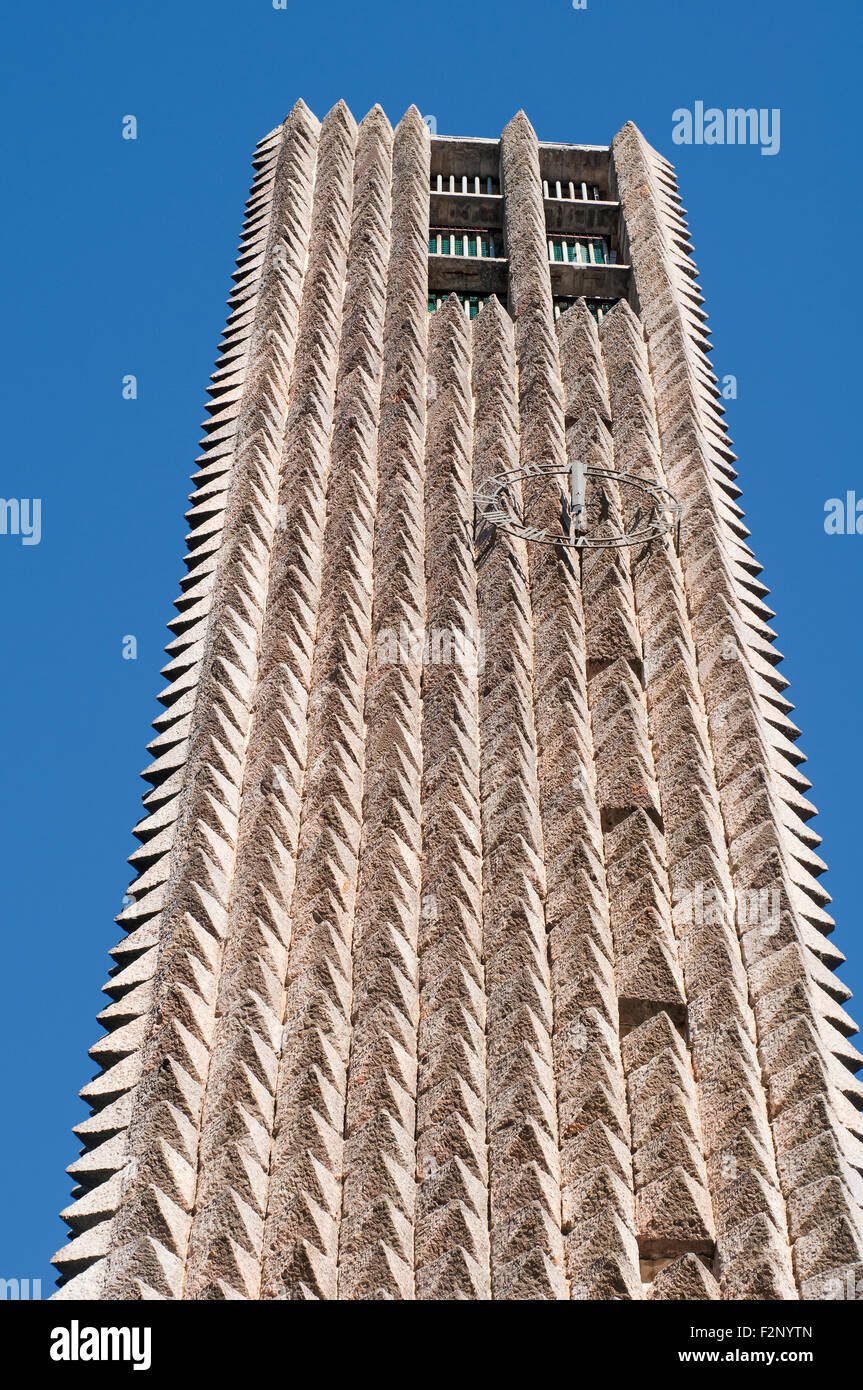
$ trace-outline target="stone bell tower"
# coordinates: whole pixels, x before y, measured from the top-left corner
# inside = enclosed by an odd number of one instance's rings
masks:
[[[177,604],[130,889],[86,1099],[68,1244],[56,1255],[63,1299],[814,1299],[861,1296],[862,1090],[819,875],[823,869],[759,567],[748,545],[674,169],[628,124],[608,147],[540,143],[521,112],[497,140],[432,138],[414,107],[393,130],[378,106],[358,125],[342,102],[320,123],[301,102],[260,145],[190,511],[186,577]]]

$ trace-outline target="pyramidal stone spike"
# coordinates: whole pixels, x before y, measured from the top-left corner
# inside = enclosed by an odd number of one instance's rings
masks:
[[[301,100],[257,146],[229,304],[187,508],[187,573],[176,600],[130,886],[84,1100],[66,1246],[56,1254],[60,1300],[496,1299],[697,1301],[822,1299],[856,1287],[863,1267],[863,1082],[821,878],[825,869],[762,572],[750,544],[675,170],[629,122],[606,149],[541,142],[523,110],[511,118],[497,143],[434,137],[416,105],[393,128],[379,105],[357,122],[342,100],[320,121]],[[593,231],[582,183],[619,207],[614,231]],[[670,505],[655,533],[627,546],[661,498]]]
[[[388,119],[380,104],[374,104],[363,118],[361,122],[361,128],[366,127],[369,129],[374,129],[383,134],[391,135],[392,128]]]

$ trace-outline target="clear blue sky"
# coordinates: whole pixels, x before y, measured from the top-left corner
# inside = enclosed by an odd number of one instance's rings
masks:
[[[714,332],[716,373],[737,376],[740,396],[727,406],[755,548],[765,569],[812,780],[848,982],[863,988],[858,885],[863,754],[858,724],[863,653],[859,600],[863,536],[825,536],[824,500],[863,488],[859,428],[859,14],[853,0],[814,5],[794,0],[729,0],[685,6],[674,0],[592,0],[578,13],[567,0],[477,5],[330,2],[273,10],[271,0],[149,0],[144,4],[43,2],[6,8],[3,39],[4,245],[2,497],[42,498],[42,543],[0,535],[3,606],[1,879],[2,907],[2,1219],[0,1277],[42,1277],[46,1294],[53,1286],[47,1258],[65,1237],[57,1213],[68,1197],[64,1168],[77,1154],[70,1127],[87,1113],[75,1093],[94,1071],[88,1055],[127,875],[147,740],[183,550],[185,500],[249,179],[251,149],[301,95],[319,116],[343,96],[358,118],[379,101],[393,121],[414,101],[442,133],[495,137],[518,107],[526,109],[541,139],[605,144],[628,118],[677,164]],[[756,148],[672,146],[672,112],[698,100],[707,106],[781,108],[781,153],[765,158]],[[139,140],[121,140],[121,119],[137,116]],[[139,400],[122,400],[121,379],[138,376]],[[138,660],[122,660],[122,638],[137,637]]]

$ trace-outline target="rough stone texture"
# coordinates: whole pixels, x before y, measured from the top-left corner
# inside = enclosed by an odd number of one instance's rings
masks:
[[[511,313],[492,297],[472,325],[455,297],[427,315],[430,140],[414,107],[394,131],[376,106],[358,127],[342,102],[319,123],[301,103],[260,145],[189,521],[187,568],[171,642],[130,892],[86,1101],[68,1243],[56,1256],[63,1299],[826,1299],[863,1297],[863,1090],[819,876],[823,869],[758,567],[748,546],[674,171],[628,124],[607,152],[611,193],[619,198],[630,291],[597,325],[582,299],[554,323],[538,141],[523,112],[508,124],[498,147]],[[680,534],[627,550],[535,545],[474,520],[472,490],[493,473],[526,469],[513,491],[529,526],[561,527],[562,485],[530,469],[575,458],[670,487],[683,505]],[[611,537],[638,520],[639,494],[617,480],[588,492],[591,537]]]

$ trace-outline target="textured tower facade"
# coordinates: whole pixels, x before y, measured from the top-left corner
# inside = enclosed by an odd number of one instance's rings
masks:
[[[494,141],[433,138],[413,107],[394,130],[377,107],[358,126],[342,103],[319,122],[301,102],[260,147],[189,519],[188,549],[137,850],[94,1061],[66,1245],[55,1257],[65,1299],[814,1299],[861,1296],[862,1091],[820,874],[823,869],[758,565],[749,550],[674,170],[627,124],[609,148],[540,144],[523,113]],[[632,479],[670,491],[680,506],[679,528],[628,546],[645,493]],[[584,543],[573,544],[565,475],[577,462],[588,470]],[[488,479],[506,474],[508,512],[476,507]]]

